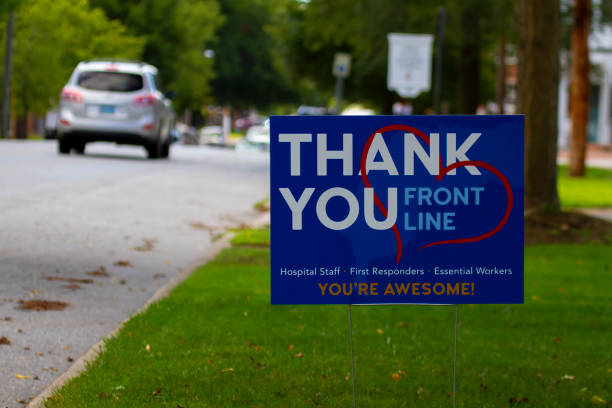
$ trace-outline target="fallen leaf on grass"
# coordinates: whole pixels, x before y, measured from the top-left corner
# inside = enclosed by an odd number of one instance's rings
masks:
[[[0,337],[0,345],[10,345],[11,343],[5,336],[1,336],[3,337]]]
[[[108,277],[110,276],[106,270],[104,266],[100,266],[98,269],[91,271],[87,272],[86,274],[91,276],[104,277]]]
[[[301,358],[303,357],[303,353],[301,352],[298,353],[294,355],[296,356],[293,357],[297,358]]]
[[[291,352],[294,348],[294,345],[293,344],[289,344],[288,348]]]
[[[554,340],[555,342],[560,343],[562,342],[562,339],[560,337],[556,337]]]
[[[128,260],[119,260],[115,262],[114,261],[113,265],[119,267],[133,267],[132,263]]]
[[[28,379],[31,377],[27,375],[14,374],[15,377],[19,379]]]
[[[606,404],[606,401],[600,397],[596,395],[595,395],[590,399],[591,404],[601,405]]]
[[[398,373],[393,373],[392,376],[392,380],[395,381],[399,381],[401,377]]]
[[[223,374],[230,372],[233,372],[234,370],[234,368],[225,368],[227,369],[222,369],[221,372]]]
[[[556,380],[556,383],[558,383],[562,381],[574,381],[574,376],[568,375],[567,374],[561,377]]]
[[[376,329],[376,330],[379,335],[382,335],[383,334],[383,330],[379,328]]]
[[[151,348],[149,344],[148,343],[145,347],[145,350],[148,352],[150,352]]]
[[[509,399],[509,403],[512,404],[528,403],[529,401],[529,399],[525,397],[512,397]]]
[[[48,277],[43,277],[43,279],[51,281],[62,281],[71,283],[84,284],[92,284],[94,280],[90,279],[85,279],[73,278],[57,276],[46,276]]]
[[[155,396],[158,395],[162,392],[162,389],[163,388],[159,387],[154,391],[153,391],[151,395]]]
[[[17,302],[20,304],[20,309],[27,310],[43,311],[52,310],[63,310],[68,304],[68,303],[61,301],[37,300],[31,300],[25,301],[21,300]]]

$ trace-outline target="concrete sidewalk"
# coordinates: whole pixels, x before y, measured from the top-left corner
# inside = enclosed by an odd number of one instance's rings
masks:
[[[590,144],[587,146],[586,161],[587,167],[594,167],[608,169],[612,169],[612,146],[608,146]],[[581,209],[576,210],[585,214],[612,222],[612,208],[585,208]],[[569,150],[561,150],[558,154],[558,164],[567,164],[569,161]]]
[[[587,166],[592,167],[597,167],[601,168],[612,169],[612,146],[607,146],[592,144],[587,145],[586,162]],[[558,158],[557,162],[560,164],[567,164],[569,161],[569,150],[565,149],[566,150],[560,150],[558,154]]]

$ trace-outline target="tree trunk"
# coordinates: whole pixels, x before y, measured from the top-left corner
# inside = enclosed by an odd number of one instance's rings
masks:
[[[480,102],[480,38],[479,11],[478,2],[467,1],[462,7],[461,14],[461,24],[462,32],[458,73],[458,112],[464,114],[474,114]]]
[[[17,116],[16,123],[16,131],[15,135],[16,139],[27,139],[28,130],[27,121],[27,114],[20,114]]]
[[[558,131],[557,126],[557,115],[559,68],[559,41],[560,7],[559,0],[521,0],[519,6],[519,43],[518,112],[525,113],[525,210],[529,212],[546,209],[556,211],[559,207],[556,179],[557,179],[556,164]]]
[[[585,163],[589,101],[589,61],[588,38],[590,27],[591,0],[574,0],[571,53],[572,57],[570,102],[572,130],[571,128],[569,159],[569,175],[573,177],[583,177],[585,172]]]
[[[504,114],[504,103],[506,95],[506,66],[505,62],[506,54],[505,55],[506,42],[505,35],[502,35],[500,42],[498,46],[498,56],[497,79],[497,83],[496,96],[498,108],[498,114]]]

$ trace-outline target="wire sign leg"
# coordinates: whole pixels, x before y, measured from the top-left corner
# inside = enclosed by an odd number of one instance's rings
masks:
[[[351,373],[353,392],[353,407],[356,408],[356,391],[355,368],[354,358],[353,345],[353,337],[352,314],[352,305],[350,304],[348,305],[349,315],[349,322],[350,344],[351,365],[352,373]]]
[[[457,343],[458,321],[458,306],[456,303],[455,308],[455,315],[454,338],[454,351],[453,374],[453,408],[456,408],[456,378],[457,356]]]

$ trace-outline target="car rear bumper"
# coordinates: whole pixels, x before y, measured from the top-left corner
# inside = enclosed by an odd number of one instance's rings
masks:
[[[119,143],[133,144],[134,141],[139,141],[143,143],[153,141],[157,139],[159,134],[158,126],[153,115],[145,115],[137,119],[123,120],[118,120],[98,118],[78,117],[68,110],[64,110],[61,114],[57,129],[60,138],[70,137],[79,139],[83,141],[109,141]]]

